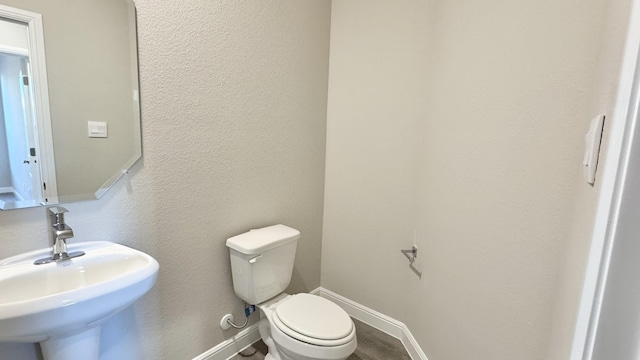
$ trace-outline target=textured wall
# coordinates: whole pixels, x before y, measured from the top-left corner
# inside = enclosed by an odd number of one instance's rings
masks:
[[[407,287],[414,282],[406,261],[400,253],[401,248],[410,248],[414,235],[415,200],[421,138],[421,121],[428,115],[426,106],[429,63],[431,53],[431,5],[424,1],[347,1],[334,1],[332,8],[330,71],[327,134],[327,167],[326,171],[322,282],[323,286],[398,319],[406,319],[410,314],[405,300]]]
[[[598,55],[594,81],[587,94],[590,100],[586,108],[591,116],[598,114],[606,114],[606,118],[595,186],[591,187],[583,179],[582,170],[576,171],[575,176],[577,185],[574,189],[575,193],[570,232],[563,251],[565,263],[561,278],[558,284],[550,344],[547,360],[564,360],[569,358],[585,272],[598,197],[602,183],[602,178],[611,126],[614,121],[621,121],[613,116],[620,69],[627,28],[631,11],[631,0],[608,1],[603,30],[598,38],[594,38],[601,50]],[[583,129],[588,128],[587,119],[584,119]]]
[[[539,360],[547,356],[554,313],[570,233],[584,138],[589,120],[601,110],[592,113],[590,87],[595,79],[600,36],[606,15],[606,0],[515,2],[494,1],[474,2],[457,0],[388,2],[382,1],[346,0],[333,3],[332,15],[322,280],[323,286],[406,322],[431,360],[500,359]],[[417,266],[423,270],[422,280],[417,280],[398,251],[415,241],[421,250]]]
[[[76,235],[72,242],[87,240],[110,240],[140,249],[157,258],[161,265],[159,279],[154,289],[128,311],[106,324],[104,331],[102,360],[190,359],[230,337],[234,332],[223,332],[217,324],[224,313],[234,311],[239,317],[241,305],[232,290],[226,238],[252,228],[281,222],[302,230],[291,291],[310,290],[320,285],[320,258],[323,193],[330,1],[210,1],[198,0],[164,1],[138,0],[138,6],[144,159],[101,200],[69,204],[70,213],[66,218]],[[0,213],[0,258],[47,246],[47,228],[44,208],[17,210]],[[34,347],[27,345],[0,345],[0,359],[34,359]]]

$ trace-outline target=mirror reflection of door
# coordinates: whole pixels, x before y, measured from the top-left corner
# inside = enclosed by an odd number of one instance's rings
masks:
[[[0,188],[0,196],[6,200],[13,201],[38,200],[42,198],[42,194],[40,190],[39,171],[36,157],[31,155],[32,149],[34,156],[39,152],[36,145],[36,136],[33,128],[31,98],[28,87],[28,60],[27,56],[11,55],[0,53],[0,90],[2,106],[2,112],[6,134],[11,134],[1,139],[0,152],[3,156],[4,167],[8,169],[8,173],[4,174]]]
[[[38,123],[34,89],[35,85],[31,75],[30,52],[30,36],[28,24],[6,18],[0,17],[0,209],[5,209],[20,205],[32,206],[38,204],[43,204],[47,203],[46,184],[42,177],[43,172],[40,154]]]
[[[35,114],[33,101],[34,97],[30,84],[29,69],[29,47],[28,28],[26,24],[0,18],[0,170],[0,202],[24,202],[43,203],[42,184],[38,159],[39,152]]]

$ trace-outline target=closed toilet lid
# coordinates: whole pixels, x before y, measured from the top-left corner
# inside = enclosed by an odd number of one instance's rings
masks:
[[[292,336],[308,342],[317,343],[316,341],[309,341],[309,338],[314,339],[321,340],[319,343],[326,343],[322,340],[327,340],[327,343],[333,343],[333,340],[343,340],[353,333],[353,323],[350,317],[344,310],[334,303],[328,300],[315,295],[302,293],[291,296],[288,300],[277,306],[274,314],[277,319],[276,323],[282,331]],[[296,336],[296,334],[304,335],[302,337]]]

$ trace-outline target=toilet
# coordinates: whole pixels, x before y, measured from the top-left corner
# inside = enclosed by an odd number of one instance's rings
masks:
[[[291,279],[297,244],[300,234],[299,230],[283,225],[273,225],[244,233],[228,239],[226,244],[230,249],[230,253],[234,290],[237,296],[249,304],[255,304],[260,312],[259,333],[269,350],[265,360],[345,360],[355,351],[357,344],[355,325],[347,313],[336,304],[319,296],[303,293],[291,295],[284,293]]]

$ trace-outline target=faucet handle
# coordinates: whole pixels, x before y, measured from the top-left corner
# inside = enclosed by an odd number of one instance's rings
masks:
[[[52,206],[54,207],[49,207],[48,210],[53,214],[59,214],[68,212],[69,211],[65,208],[61,206]]]
[[[53,226],[64,225],[64,213],[68,212],[69,211],[65,208],[60,206],[56,206],[52,207],[49,207],[48,209],[50,213],[51,221]]]

